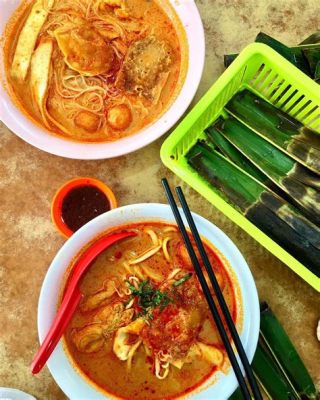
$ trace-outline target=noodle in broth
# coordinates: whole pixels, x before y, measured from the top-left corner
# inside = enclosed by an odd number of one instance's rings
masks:
[[[181,236],[175,226],[154,222],[145,222],[116,228],[110,234],[127,230],[137,232],[136,236],[117,243],[99,255],[82,280],[80,287],[84,297],[67,329],[65,336],[66,349],[77,369],[99,389],[122,399],[139,400],[174,399],[195,390],[217,371],[226,371],[229,367],[229,361],[198,282]],[[234,321],[241,327],[241,306],[237,284],[229,269],[226,261],[211,246],[205,245],[210,260]]]
[[[52,132],[79,141],[112,141],[136,133],[159,117],[171,104],[182,85],[185,75],[186,46],[183,31],[175,14],[168,4],[162,2],[170,13],[170,18],[156,0],[34,0],[23,2],[9,23],[5,37],[6,68],[11,93],[22,109]]]

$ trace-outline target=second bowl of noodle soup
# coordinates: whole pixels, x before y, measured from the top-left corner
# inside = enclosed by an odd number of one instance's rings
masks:
[[[209,311],[185,248],[168,206],[156,204],[143,204],[119,208],[97,218],[80,229],[62,248],[51,265],[44,282],[39,300],[38,323],[40,339],[42,341],[55,313],[56,302],[60,295],[69,271],[80,254],[103,234],[124,231],[135,231],[135,236],[121,241],[104,252],[95,260],[80,285],[83,299],[67,329],[63,342],[59,344],[48,363],[48,367],[59,385],[70,398],[99,400],[105,398],[148,400],[184,398],[189,395],[196,399],[212,398],[226,400],[236,387],[237,382]],[[253,356],[257,341],[259,328],[259,304],[253,280],[247,265],[236,247],[218,228],[196,214],[195,221],[203,238],[208,255],[250,360]]]
[[[5,12],[0,16],[0,29],[3,35],[1,60],[2,78],[0,93],[1,110],[0,117],[14,132],[30,143],[51,153],[73,158],[92,159],[113,157],[130,152],[151,142],[169,129],[182,114],[191,101],[200,80],[204,59],[204,39],[201,21],[193,0],[187,3],[164,0],[66,0],[18,0],[4,3]]]

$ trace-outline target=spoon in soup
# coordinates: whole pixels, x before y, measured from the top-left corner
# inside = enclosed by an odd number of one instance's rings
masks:
[[[31,370],[33,374],[39,373],[45,364],[55,348],[63,334],[75,311],[82,297],[78,283],[92,262],[100,253],[119,241],[129,237],[136,236],[135,232],[126,231],[118,233],[106,235],[97,240],[97,241],[84,252],[74,266],[66,285],[66,289],[58,311],[52,324],[45,338],[35,356],[31,365]]]

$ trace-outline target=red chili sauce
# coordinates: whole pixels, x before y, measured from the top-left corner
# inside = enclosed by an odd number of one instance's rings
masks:
[[[110,204],[108,199],[102,191],[96,187],[91,185],[77,187],[70,190],[63,200],[61,210],[61,215],[64,222],[73,232],[76,231],[88,222],[99,215],[110,210]]]

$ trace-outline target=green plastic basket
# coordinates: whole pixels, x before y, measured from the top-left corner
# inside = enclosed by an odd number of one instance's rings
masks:
[[[272,49],[263,44],[254,43],[245,48],[242,52],[165,141],[161,149],[161,159],[165,165],[213,204],[217,208],[254,238],[287,265],[314,288],[320,292],[320,278],[311,272],[301,263],[237,211],[221,197],[215,189],[197,174],[188,164],[184,156],[199,138],[203,137],[203,131],[221,114],[224,107],[234,94],[245,87],[258,94],[305,125],[320,133],[320,86],[313,81]]]

